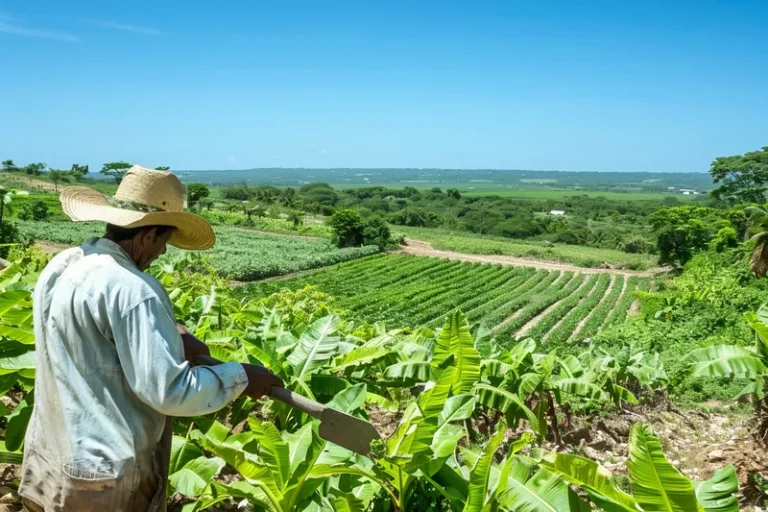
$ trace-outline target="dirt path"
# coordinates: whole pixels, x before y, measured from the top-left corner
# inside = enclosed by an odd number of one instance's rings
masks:
[[[480,255],[454,252],[434,249],[430,243],[406,238],[407,245],[401,247],[400,252],[408,254],[457,260],[470,262],[489,263],[512,266],[529,267],[540,269],[578,272],[586,274],[598,274],[602,273],[616,275],[650,277],[666,270],[662,268],[656,268],[646,271],[638,271],[614,269],[580,267],[575,265],[522,258],[513,256],[499,255]]]

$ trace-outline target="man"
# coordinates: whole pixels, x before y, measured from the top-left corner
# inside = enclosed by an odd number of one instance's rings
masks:
[[[60,195],[64,212],[74,221],[106,221],[106,235],[56,255],[40,275],[33,298],[37,361],[34,409],[26,437],[20,490],[25,509],[33,511],[119,512],[164,511],[172,432],[170,417],[203,415],[215,412],[242,394],[257,399],[283,383],[267,369],[250,364],[228,363],[212,367],[192,365],[196,356],[209,353],[204,344],[175,322],[171,301],[159,282],[144,272],[169,244],[185,249],[208,249],[216,242],[213,230],[203,218],[184,211],[185,189],[174,174],[134,166],[126,173],[114,197],[108,198],[85,187],[68,188]]]

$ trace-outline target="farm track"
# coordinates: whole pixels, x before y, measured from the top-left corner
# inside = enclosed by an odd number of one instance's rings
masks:
[[[434,249],[431,244],[419,240],[405,239],[408,245],[402,246],[399,252],[413,255],[448,259],[480,263],[492,263],[511,266],[531,267],[539,269],[577,272],[587,274],[606,274],[630,276],[651,277],[668,269],[660,267],[644,271],[637,271],[607,268],[597,268],[581,267],[564,263],[550,262],[503,255],[481,255],[455,252]]]

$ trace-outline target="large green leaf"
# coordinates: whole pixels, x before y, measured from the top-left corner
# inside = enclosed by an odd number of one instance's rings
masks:
[[[697,500],[693,484],[688,478],[682,475],[665,458],[660,442],[653,434],[649,425],[638,423],[632,427],[629,442],[629,457],[627,464],[632,492],[634,497],[645,512],[700,512],[704,511]]]
[[[702,482],[694,482],[695,490],[697,498],[706,512],[738,512],[739,508],[738,501],[734,494],[738,492],[739,488],[739,481],[734,466],[728,465],[715,473],[709,480]]]
[[[752,312],[745,313],[746,320],[750,326],[756,333],[756,341],[757,351],[764,361],[768,361],[768,304],[763,304],[758,310],[757,314],[751,313]]]
[[[181,469],[189,462],[204,455],[202,451],[196,446],[183,437],[177,436],[173,436],[172,441],[172,447],[169,468],[169,473],[173,473]]]
[[[283,437],[288,445],[290,465],[289,473],[293,474],[302,462],[306,460],[307,454],[312,442],[312,423],[307,423],[296,432],[292,433],[284,432]]]
[[[558,475],[543,468],[538,468],[534,465],[516,456],[513,456],[506,485],[506,489],[499,492],[498,499],[500,505],[516,512],[585,512],[590,510],[589,505],[578,498],[576,494],[570,489],[567,481]]]
[[[403,386],[411,386],[419,383],[423,383],[429,381],[431,376],[431,365],[427,362],[401,362],[388,366],[385,370],[383,376],[384,380],[388,383]]]
[[[362,407],[366,400],[367,392],[367,387],[365,383],[359,383],[344,390],[339,393],[330,401],[326,404],[327,406],[349,414]]]
[[[318,370],[335,355],[339,338],[337,334],[340,320],[337,314],[333,314],[315,321],[303,332],[296,346],[287,359],[291,367],[294,378],[301,380],[307,380],[311,374]]]
[[[258,454],[264,464],[268,467],[277,486],[281,490],[286,486],[291,474],[291,460],[290,451],[288,443],[284,440],[274,424],[266,422],[261,424],[259,431],[254,432],[259,444]]]
[[[219,458],[209,458],[201,456],[186,463],[184,467],[169,475],[169,482],[172,488],[182,495],[192,498],[199,496],[218,473],[224,466],[225,462]]]
[[[485,507],[491,471],[495,454],[504,438],[504,429],[500,428],[490,439],[486,444],[481,455],[471,469],[470,474],[467,500],[463,509],[464,512],[480,512]]]
[[[28,394],[24,400],[15,408],[12,414],[8,417],[7,422],[5,443],[7,450],[12,452],[18,450],[22,445],[33,410],[34,400],[33,392]]]
[[[688,354],[684,361],[690,364],[694,376],[719,377],[737,376],[750,377],[755,377],[768,373],[768,368],[756,353],[743,347],[727,345],[704,347]]]
[[[529,409],[517,394],[496,387],[481,383],[478,383],[474,389],[480,403],[486,407],[499,410],[506,414],[514,413],[515,417],[523,417],[529,421],[533,430],[538,430],[539,426],[539,421],[535,414]]]
[[[361,346],[355,348],[342,357],[335,363],[333,371],[342,371],[350,367],[356,367],[368,365],[392,353],[387,347],[377,346]]]
[[[580,486],[592,496],[596,494],[601,498],[601,506],[609,512],[617,511],[624,512],[631,512],[640,510],[636,501],[629,495],[619,490],[610,471],[592,460],[575,455],[563,453],[547,453],[541,459],[540,463],[549,470],[563,477],[571,484]]]
[[[457,310],[450,314],[436,342],[433,357],[433,364],[439,364],[448,357],[453,355],[455,359],[455,366],[457,373],[453,391],[457,394],[469,392],[480,379],[481,358],[474,344],[469,325],[463,313]]]

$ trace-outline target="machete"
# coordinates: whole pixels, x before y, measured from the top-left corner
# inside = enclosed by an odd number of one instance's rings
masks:
[[[316,402],[285,388],[273,387],[269,396],[320,420],[319,435],[324,439],[359,454],[368,456],[370,449],[370,443],[375,440],[381,440],[381,436],[373,425],[361,419]],[[209,366],[223,364],[223,362],[208,356],[196,356],[196,363]]]

